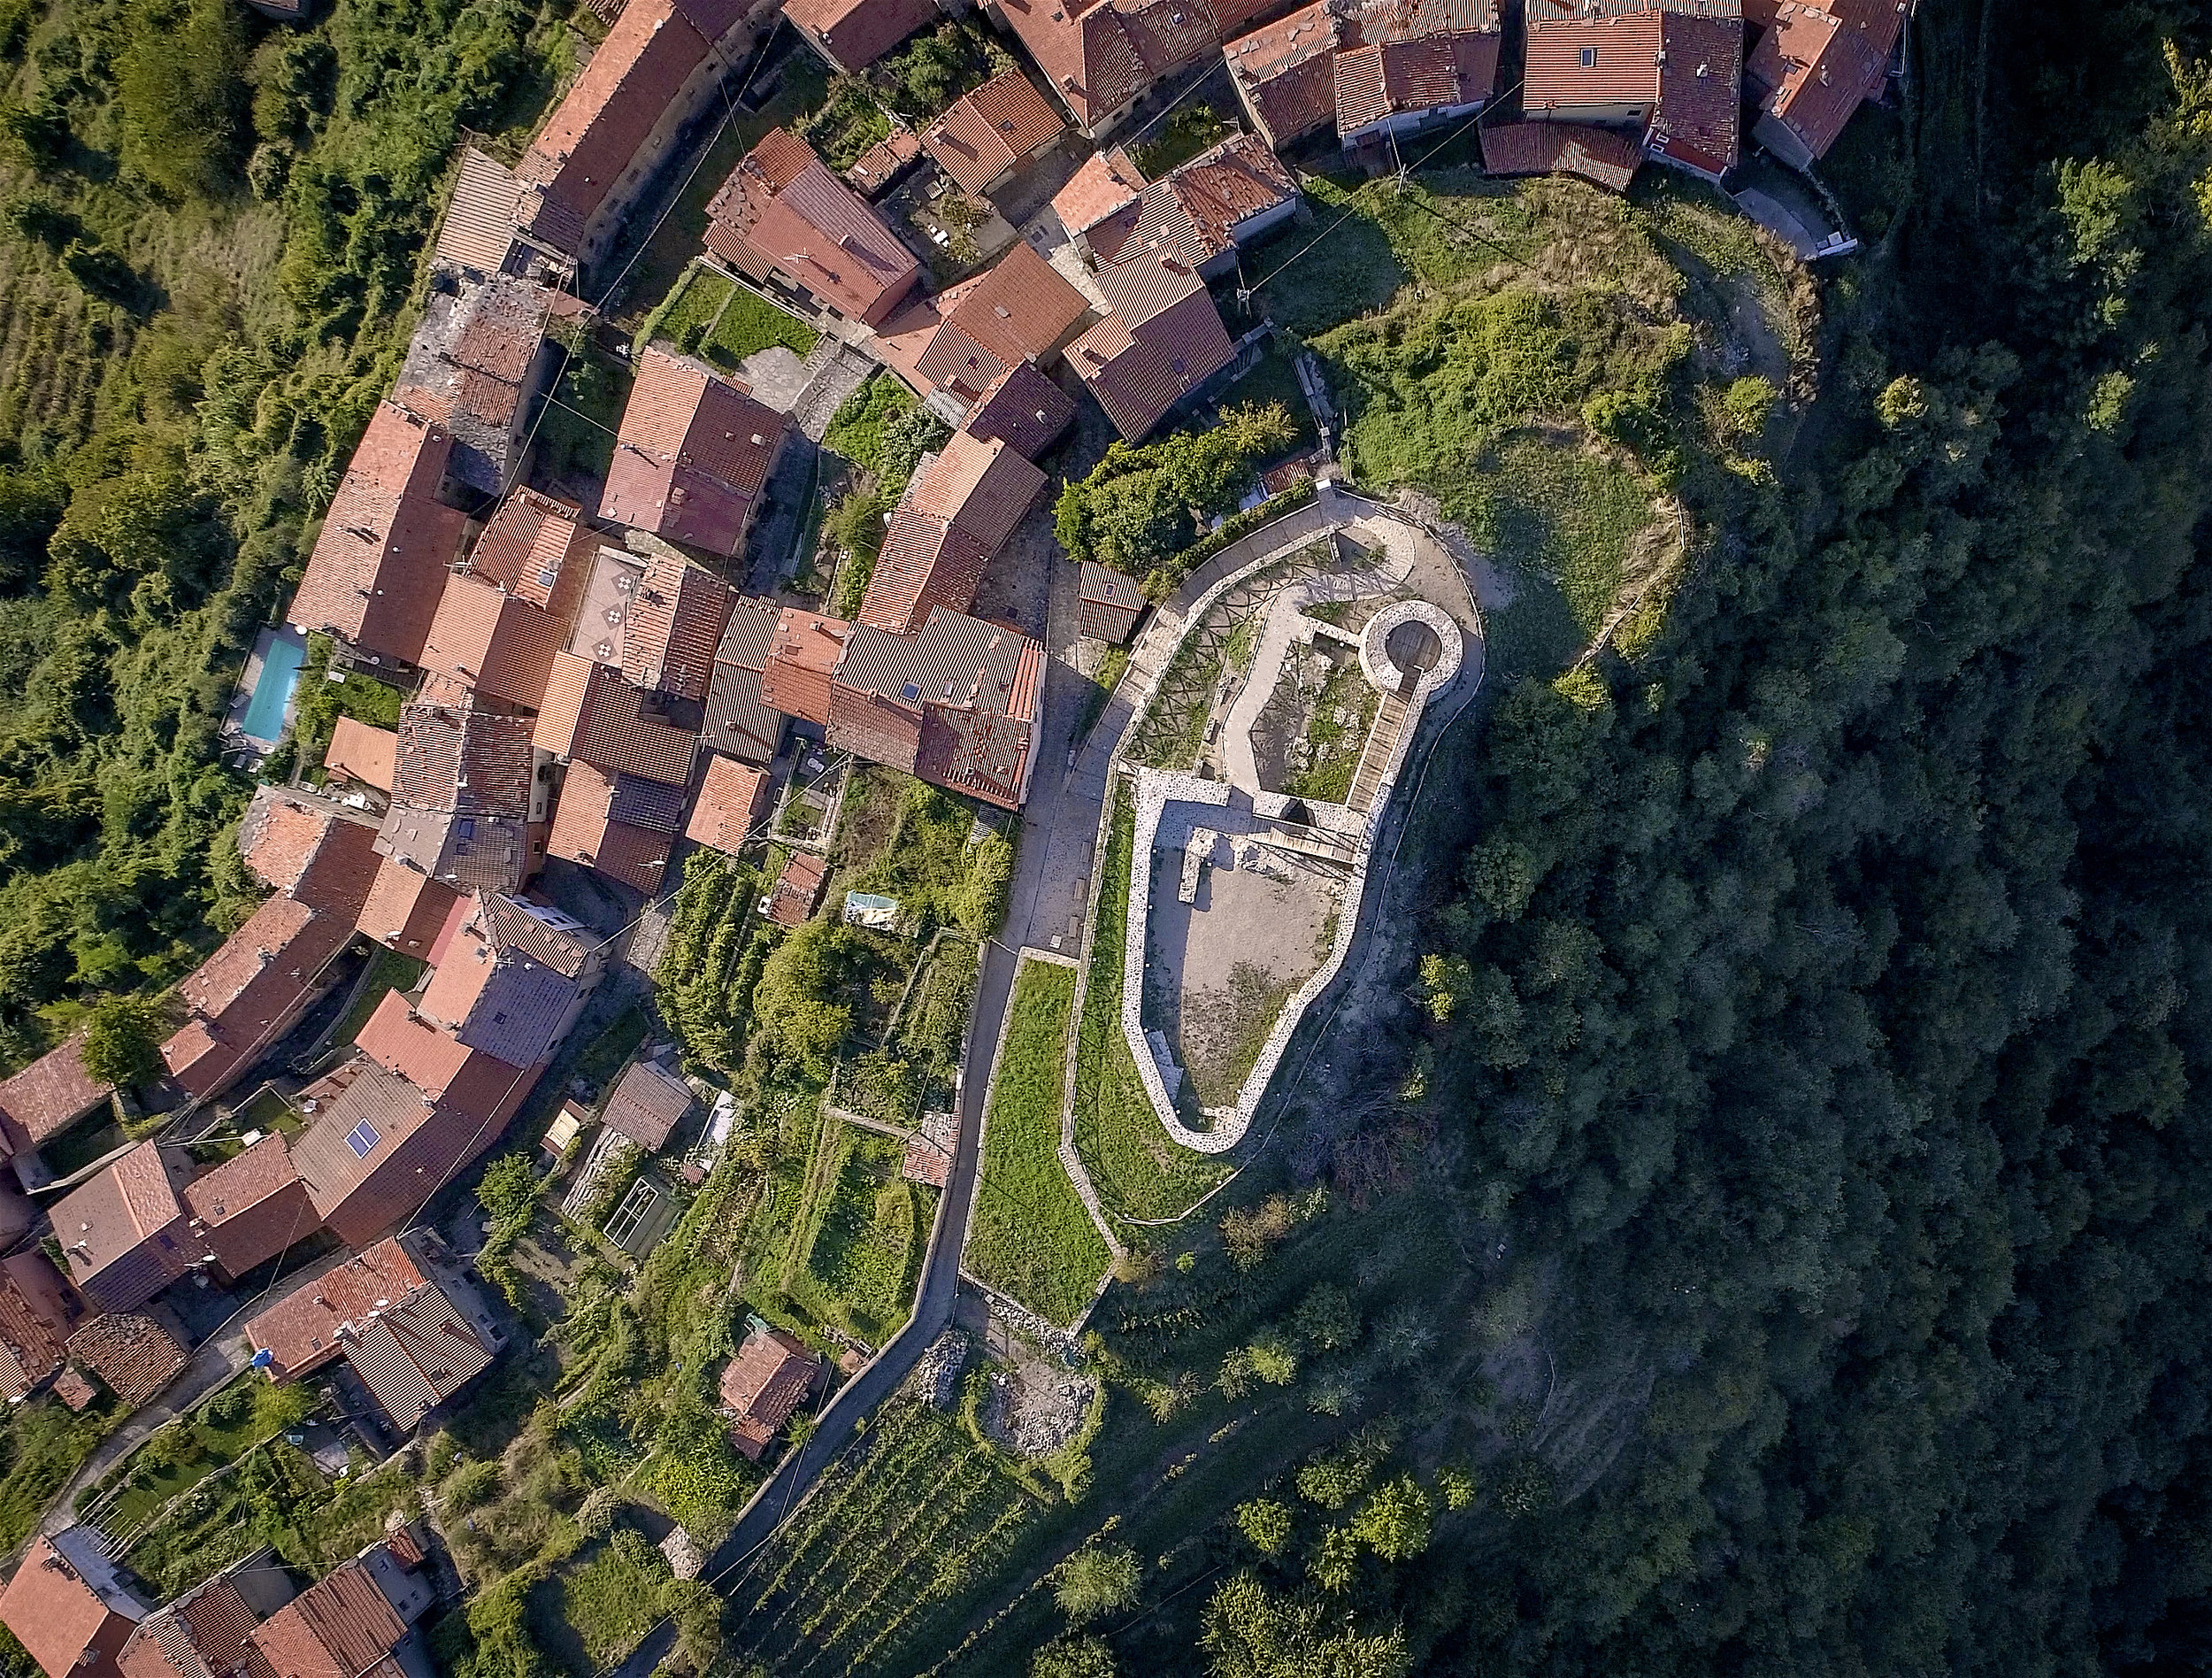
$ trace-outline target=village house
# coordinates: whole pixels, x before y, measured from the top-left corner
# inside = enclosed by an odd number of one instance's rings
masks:
[[[411,1012],[402,993],[389,991],[358,1035],[358,1053],[300,1093],[315,1115],[307,1131],[292,1144],[292,1157],[319,1220],[342,1243],[357,1248],[410,1217],[449,1180],[495,1143],[535,1083],[537,1069],[517,1069],[481,1051],[472,1050]]]
[[[773,923],[791,929],[804,924],[819,903],[828,868],[827,859],[817,853],[794,850],[759,905],[762,913]]]
[[[700,361],[655,346],[645,350],[621,420],[601,508],[603,518],[724,559],[741,552],[787,429],[788,419],[754,399],[743,382],[726,379]]]
[[[388,401],[379,404],[334,496],[288,612],[288,621],[304,632],[329,632],[364,655],[411,666],[417,663],[434,620],[448,569],[459,558],[467,520],[464,512],[446,503],[452,440],[449,431]]]
[[[778,127],[737,165],[710,204],[704,242],[710,252],[761,287],[787,289],[848,319],[871,327],[880,324],[910,298],[918,281],[921,266],[912,252],[853,189],[831,173],[805,142]]]
[[[733,612],[738,595],[726,581],[669,549],[660,548],[646,556],[620,626],[620,667],[626,679],[647,689],[692,701],[704,701],[710,685],[716,651]]]
[[[152,1612],[123,1585],[113,1564],[96,1543],[93,1528],[76,1524],[54,1534],[35,1536],[0,1600],[0,1619],[49,1678],[122,1678],[118,1660],[134,1628]]]
[[[451,700],[419,700],[402,707],[392,801],[376,838],[375,850],[457,889],[515,890],[539,870],[549,798],[534,772],[532,720],[497,712],[478,704],[472,692],[465,689]]]
[[[247,1320],[244,1334],[253,1349],[271,1354],[265,1371],[273,1382],[294,1382],[343,1357],[401,1434],[412,1434],[423,1419],[490,1365],[503,1343],[495,1320],[433,1233],[419,1229],[372,1245]]]
[[[1753,137],[1793,166],[1807,169],[1827,154],[1861,104],[1880,97],[1907,12],[1907,0],[1744,0],[1745,22],[1761,31],[1745,63],[1745,78],[1759,113]]]
[[[829,745],[1008,809],[1018,808],[1027,797],[1042,719],[1043,650],[1037,642],[940,605],[916,634],[900,635],[791,609],[782,612],[764,676],[764,699],[781,712],[821,724]]]
[[[542,611],[562,625],[572,625],[599,543],[598,535],[585,525],[580,505],[526,487],[515,489],[500,502],[469,550],[464,566],[466,574]]]
[[[688,787],[698,740],[696,733],[670,721],[668,701],[625,679],[619,668],[566,651],[557,657],[534,733],[534,747],[551,760],[572,765],[587,764],[610,775],[626,774],[677,788]]]
[[[924,148],[964,193],[985,196],[1010,180],[1017,170],[1048,154],[1067,131],[1067,124],[1020,69],[999,74],[955,101],[920,134]]]
[[[1148,604],[1137,581],[1106,566],[1087,559],[1079,569],[1079,635],[1115,644],[1125,642]]]
[[[555,346],[543,335],[553,292],[537,282],[506,273],[471,281],[445,272],[435,275],[392,397],[409,412],[443,427],[452,441],[446,469],[452,479],[485,496],[496,496],[521,475],[529,410],[553,364]]]
[[[1740,0],[1528,0],[1526,59],[1523,101],[1527,119],[1619,127],[1640,133],[1645,151],[1651,158],[1717,182],[1739,161],[1744,26]]]
[[[62,1248],[71,1282],[88,1303],[101,1312],[129,1312],[185,1274],[201,1254],[190,1233],[180,1191],[188,1173],[167,1158],[154,1141],[141,1143],[65,1195],[50,1208],[54,1237]]]
[[[775,16],[765,0],[630,0],[561,103],[537,134],[517,169],[516,224],[526,238],[589,266],[605,253],[609,242],[686,127],[719,96],[721,81],[737,66],[752,43],[757,19]]]
[[[856,75],[941,16],[933,0],[787,0],[783,13],[801,36],[838,72]]]
[[[73,1330],[65,1345],[73,1376],[81,1369],[95,1374],[114,1394],[125,1410],[135,1410],[150,1402],[186,1369],[190,1359],[182,1327],[165,1306],[153,1304],[142,1312],[111,1312],[88,1319]]]
[[[1236,351],[1196,268],[1173,257],[1147,251],[1125,261],[1109,265],[1098,272],[1098,286],[1110,306],[1108,315],[1069,346],[1070,364],[1125,439],[1135,443],[1149,434],[1167,414],[1233,359]]]
[[[273,1132],[185,1185],[183,1197],[191,1239],[225,1283],[232,1283],[319,1228],[319,1220],[292,1160],[288,1139],[281,1132]]]
[[[568,643],[568,626],[545,610],[480,576],[456,571],[447,576],[440,604],[419,661],[426,674],[444,677],[481,697],[525,711],[535,711],[541,700],[554,655]]]
[[[1496,0],[1367,0],[1347,16],[1334,61],[1336,127],[1340,144],[1349,149],[1407,137],[1425,128],[1471,116],[1486,103],[1494,89],[1502,36]]]
[[[389,797],[393,782],[397,742],[396,731],[364,723],[352,717],[341,715],[334,722],[331,740],[325,751],[323,766],[326,779],[380,791]]]
[[[423,1019],[449,1032],[457,1043],[519,1069],[541,1066],[566,1037],[605,970],[605,943],[554,905],[526,897],[484,891],[468,899],[442,943],[442,954],[415,1009]]]
[[[1492,124],[1480,130],[1484,169],[1492,175],[1506,177],[1558,173],[1580,179],[1617,193],[1624,193],[1645,157],[1638,141],[1618,131],[1558,121]]]
[[[891,363],[942,418],[957,427],[992,387],[1021,362],[1048,369],[1089,317],[1089,305],[1083,295],[1025,242],[1018,242],[986,273],[931,300],[924,314],[935,313],[920,336],[921,349],[910,366],[894,356]]]
[[[686,827],[686,836],[698,843],[735,857],[767,813],[771,790],[769,778],[759,769],[717,752],[707,756],[705,772]]]
[[[62,1367],[66,1341],[81,1311],[45,1251],[35,1250],[0,1258],[0,1400],[20,1400],[51,1379]]]
[[[431,877],[420,866],[402,858],[388,856],[380,859],[377,874],[357,924],[362,934],[394,951],[421,960],[435,962],[439,937],[461,897],[454,889]]]
[[[349,945],[376,874],[376,831],[292,794],[265,788],[241,824],[240,848],[250,872],[275,889],[273,895],[177,989],[188,1018],[160,1047],[172,1080],[193,1100],[205,1100],[223,1092],[273,1046],[336,979],[334,958]]]
[[[1252,9],[1225,0],[1218,8],[1202,0],[987,0],[987,11],[999,25],[1018,35],[1082,134],[1095,140],[1115,127],[1157,82],[1202,63],[1217,50],[1225,27],[1237,28]]]
[[[1003,441],[1025,460],[1036,461],[1060,437],[1074,417],[1075,403],[1058,384],[1026,359],[1014,365],[987,387],[967,415],[962,431],[979,442]]]
[[[696,1108],[696,1097],[672,1064],[672,1049],[657,1057],[642,1057],[631,1062],[610,1094],[600,1118],[608,1127],[634,1142],[650,1155],[665,1149],[673,1132]]]
[[[739,597],[717,652],[714,674],[705,708],[704,739],[712,750],[751,766],[765,766],[774,759],[781,740],[785,717],[763,699],[761,683],[778,619],[778,609],[770,602],[749,597]]]
[[[4,1154],[24,1158],[54,1137],[111,1104],[114,1086],[93,1077],[82,1064],[82,1034],[79,1032],[0,1083],[0,1143],[5,1143]],[[12,1194],[0,1194],[0,1202],[12,1198]]]
[[[719,1382],[720,1398],[729,1417],[732,1444],[750,1460],[758,1461],[778,1433],[805,1397],[821,1372],[821,1363],[797,1337],[784,1330],[757,1326],[749,1332],[734,1358],[724,1371]]]
[[[1344,33],[1337,13],[1340,0],[1317,0],[1227,42],[1223,50],[1233,88],[1258,134],[1276,151],[1306,135],[1333,126],[1336,116],[1335,53]]]
[[[892,512],[857,619],[860,622],[897,635],[913,634],[939,605],[964,613],[972,604],[987,563],[1008,539],[1046,481],[1045,474],[1003,441],[986,442],[956,432],[938,454],[924,458]]]
[[[403,1526],[366,1548],[273,1613],[249,1634],[259,1678],[434,1678],[436,1669],[415,1627],[437,1599],[419,1544]]]
[[[1137,253],[1170,257],[1192,267],[1203,278],[1216,278],[1233,269],[1239,249],[1278,227],[1295,212],[1301,199],[1296,181],[1271,151],[1254,135],[1236,135],[1179,165],[1159,181],[1145,186],[1133,202],[1088,227],[1080,243],[1095,262],[1109,265]]]
[[[295,1597],[295,1587],[272,1550],[263,1548],[149,1614],[134,1628],[118,1660],[125,1678],[269,1678],[268,1668],[250,1640],[254,1628]]]
[[[1052,211],[1068,236],[1080,246],[1088,230],[1136,202],[1147,182],[1125,148],[1107,145],[1085,160],[1051,200]]]
[[[607,770],[580,760],[563,775],[548,854],[580,863],[649,896],[662,888],[675,836],[681,829],[686,792],[684,786]]]

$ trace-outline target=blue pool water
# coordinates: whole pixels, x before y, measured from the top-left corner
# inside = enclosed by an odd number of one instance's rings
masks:
[[[253,739],[274,742],[280,733],[284,717],[299,678],[305,651],[303,643],[288,633],[281,636],[273,636],[264,651],[259,676],[242,720],[242,731]]]

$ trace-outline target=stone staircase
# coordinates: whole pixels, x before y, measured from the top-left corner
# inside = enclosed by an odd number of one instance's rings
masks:
[[[1382,695],[1346,800],[1348,807],[1357,812],[1367,813],[1393,758],[1408,712],[1407,701],[1402,692]]]

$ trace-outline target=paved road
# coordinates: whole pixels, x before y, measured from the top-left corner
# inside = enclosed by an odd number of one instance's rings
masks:
[[[743,1563],[770,1536],[850,1436],[856,1422],[892,1392],[930,1344],[951,1322],[965,1232],[974,1197],[983,1101],[1016,966],[1015,956],[995,942],[987,945],[963,1067],[958,1132],[954,1161],[927,1251],[918,1305],[907,1325],[831,1400],[803,1447],[788,1453],[748,1505],[727,1539],[711,1558],[705,1576],[720,1589],[731,1590],[743,1575]]]

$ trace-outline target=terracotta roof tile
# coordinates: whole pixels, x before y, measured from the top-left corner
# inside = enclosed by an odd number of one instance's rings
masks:
[[[793,25],[828,46],[838,64],[849,73],[857,73],[940,16],[933,0],[788,0],[784,13]]]
[[[1088,637],[1117,643],[1124,641],[1148,604],[1136,581],[1120,573],[1087,560],[1080,566],[1079,587],[1079,634]]]
[[[97,1376],[129,1409],[147,1404],[181,1373],[189,1360],[189,1352],[165,1327],[150,1316],[127,1312],[112,1312],[85,1323],[68,1337],[67,1347],[71,1359]]]
[[[1888,59],[1902,19],[1893,4],[1877,0],[1854,4],[1831,0],[1824,5],[1783,0],[1746,63],[1745,73],[1766,117],[1779,123],[1816,158],[1825,156],[1862,103],[1879,96],[1886,81]]]
[[[1617,192],[1624,192],[1645,156],[1636,140],[1615,131],[1582,125],[1549,121],[1492,125],[1480,130],[1485,171],[1498,177],[1563,173]]]
[[[686,830],[686,837],[734,856],[747,841],[765,810],[769,782],[762,771],[717,752],[708,755],[706,771]]]
[[[1279,145],[1333,122],[1336,110],[1333,58],[1341,31],[1333,0],[1318,0],[1226,43],[1224,50],[1232,77],[1248,109],[1272,144]]]
[[[922,135],[923,145],[964,192],[981,194],[1025,159],[1051,144],[1068,126],[1019,69],[1004,72],[955,101]]]
[[[654,715],[652,697],[611,668],[564,654],[558,660],[534,736],[536,745],[551,752],[606,771],[631,774],[673,786],[687,785],[698,737]]]
[[[668,855],[672,847],[671,835],[621,821],[616,816],[617,801],[630,777],[607,773],[581,759],[572,764],[565,779],[547,846],[548,854],[580,862],[649,895],[664,884]]]
[[[994,267],[952,304],[918,364],[920,373],[935,386],[963,388],[972,400],[1021,358],[1046,361],[1088,311],[1086,298],[1025,242],[1017,242]]]
[[[81,1057],[82,1035],[80,1032],[0,1083],[0,1127],[12,1151],[22,1151],[40,1145],[108,1101],[114,1086],[92,1077],[85,1069]]]
[[[288,612],[288,620],[310,630],[330,630],[365,650],[412,664],[430,627],[446,570],[457,556],[466,520],[464,513],[436,500],[452,444],[445,427],[424,423],[390,402],[380,403],[337,489]]]
[[[549,288],[506,273],[482,281],[433,289],[395,388],[394,400],[411,412],[447,427],[454,443],[448,470],[484,494],[501,494],[516,474],[523,407],[535,391],[534,378],[552,296]]]
[[[0,1618],[50,1678],[114,1678],[116,1659],[134,1623],[145,1613],[144,1607],[121,1599],[119,1591],[97,1589],[79,1564],[72,1563],[50,1536],[35,1536],[0,1600]]]
[[[1125,148],[1116,145],[1100,150],[1085,161],[1051,202],[1055,213],[1070,236],[1078,235],[1135,200],[1147,182]]]
[[[601,1115],[604,1123],[652,1154],[665,1147],[673,1130],[695,1108],[697,1099],[688,1085],[672,1068],[655,1061],[641,1059],[633,1062],[617,1082]]]
[[[429,1280],[412,1254],[396,1237],[374,1243],[249,1318],[243,1329],[250,1345],[273,1353],[270,1378],[280,1382],[307,1374],[341,1354],[340,1332],[380,1305],[430,1286]]]
[[[925,780],[1014,809],[1024,797],[1033,762],[1042,685],[1043,653],[1041,645],[1018,634],[940,606],[918,635],[894,635],[864,625],[856,625],[834,679],[837,691],[869,694],[910,714],[918,705],[921,714],[910,772]],[[830,721],[886,727],[891,720],[880,706],[856,719],[851,710],[833,706]]]
[[[871,147],[844,172],[844,179],[864,196],[873,197],[893,183],[900,173],[923,155],[920,139],[910,129],[896,125],[886,140]]]
[[[255,1629],[250,1637],[278,1678],[359,1678],[386,1661],[407,1632],[393,1606],[358,1560],[349,1559],[329,1576],[313,1585]],[[643,9],[647,0],[631,0],[626,18]]]
[[[434,1285],[371,1314],[344,1336],[345,1355],[364,1385],[402,1434],[412,1434],[426,1416],[490,1364],[496,1345],[488,1343],[442,1288]]]
[[[389,794],[393,786],[397,741],[396,731],[366,724],[349,716],[341,716],[334,725],[332,739],[325,753],[324,768],[327,774],[356,781]]]
[[[762,681],[762,697],[766,704],[784,714],[825,723],[828,720],[830,678],[839,665],[853,627],[843,620],[787,608],[780,616]]]
[[[566,627],[555,616],[477,576],[455,572],[448,576],[440,605],[419,660],[426,671],[443,675],[516,706],[534,710],[541,700],[554,656],[567,642]]]
[[[803,925],[818,904],[827,869],[826,859],[814,852],[794,850],[768,894],[765,913],[770,920],[787,928]]]
[[[956,434],[914,475],[893,515],[859,614],[860,621],[897,635],[920,627],[938,604],[963,612],[971,604],[986,565],[1010,535],[1045,482],[1044,474],[1004,441],[985,442],[964,432]]]
[[[804,1398],[820,1369],[819,1362],[794,1335],[773,1329],[750,1332],[721,1376],[719,1389],[723,1403],[733,1412],[733,1443],[751,1459],[758,1460],[768,1443]]]
[[[612,520],[725,556],[737,553],[783,439],[787,420],[752,398],[748,390],[689,358],[651,347],[644,352],[621,422],[601,512]]]
[[[1146,435],[1182,397],[1230,362],[1235,352],[1211,299],[1194,273],[1183,265],[1142,257],[1102,269],[1098,281],[1114,312],[1070,346],[1070,361],[1125,437],[1135,442]]]
[[[119,1662],[126,1678],[273,1678],[265,1660],[249,1641],[258,1617],[230,1580],[219,1575],[142,1620],[127,1643]]]
[[[742,246],[730,246],[723,253],[754,270],[777,269],[846,318],[872,325],[885,319],[915,289],[921,270],[917,257],[852,189],[818,162],[810,164],[758,210],[757,221],[737,235]]]
[[[970,412],[963,430],[981,441],[1002,439],[1025,458],[1033,461],[1052,445],[1074,417],[1075,404],[1060,386],[1026,360],[1018,364],[987,388]]]
[[[319,1226],[281,1132],[271,1134],[186,1185],[183,1198],[198,1238],[233,1279],[240,1276],[314,1231]]]
[[[0,1260],[0,1398],[19,1399],[60,1369],[77,1308],[56,1268],[42,1251],[31,1251]]]
[[[572,622],[598,543],[596,535],[583,525],[580,506],[526,487],[506,496],[493,513],[467,557],[468,573],[508,590],[525,602],[542,609],[564,624]]]
[[[716,650],[731,615],[736,592],[718,576],[671,553],[649,555],[621,627],[623,674],[639,686],[703,701],[710,681]]]

